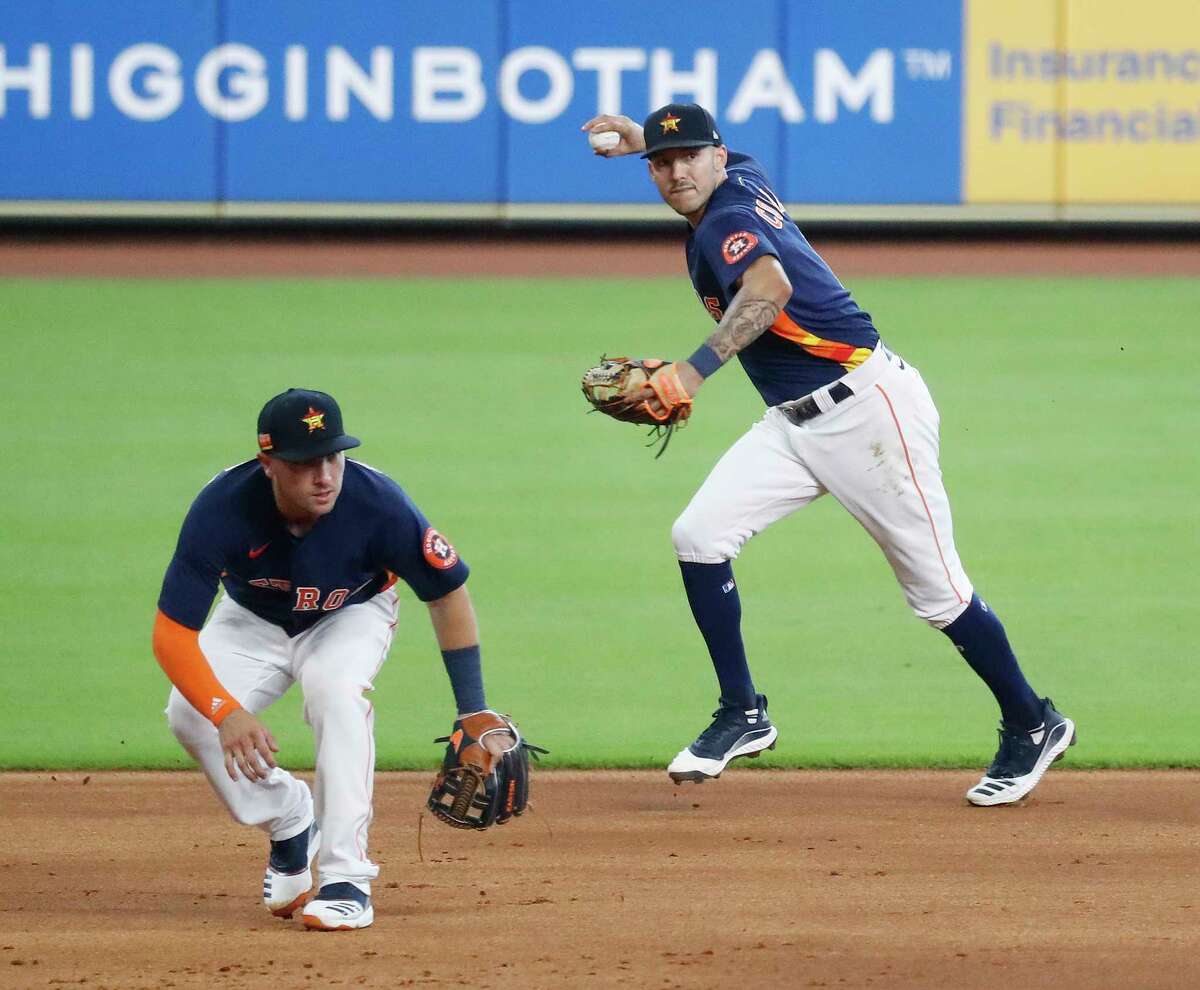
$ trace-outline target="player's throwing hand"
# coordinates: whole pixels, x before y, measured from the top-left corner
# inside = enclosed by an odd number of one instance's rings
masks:
[[[626,116],[603,114],[594,117],[585,123],[580,129],[588,133],[589,142],[595,154],[604,157],[617,157],[646,151],[642,126]],[[609,132],[619,134],[619,141],[614,145],[608,146],[599,136]]]

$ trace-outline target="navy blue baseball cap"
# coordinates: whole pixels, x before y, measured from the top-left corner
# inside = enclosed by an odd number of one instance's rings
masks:
[[[344,432],[342,416],[339,406],[332,396],[320,391],[292,388],[272,398],[263,406],[258,418],[258,445],[260,452],[289,461],[300,462],[360,446],[360,441]]]
[[[698,104],[677,104],[673,103],[656,110],[647,117],[643,125],[643,133],[646,149],[641,158],[647,158],[661,151],[676,148],[691,148],[707,146],[719,146],[723,143],[714,120],[710,113]]]

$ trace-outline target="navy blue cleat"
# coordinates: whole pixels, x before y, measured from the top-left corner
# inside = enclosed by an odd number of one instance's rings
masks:
[[[1067,748],[1076,742],[1075,726],[1072,720],[1058,712],[1049,698],[1043,698],[1042,724],[1031,730],[1016,729],[1001,721],[999,730],[1000,742],[997,754],[979,782],[966,793],[967,801],[976,806],[990,806],[1015,803],[1031,792],[1052,763],[1062,758]]]
[[[713,713],[713,722],[692,744],[678,754],[667,768],[668,775],[676,784],[686,781],[700,783],[706,780],[718,778],[731,760],[741,757],[756,758],[762,751],[775,748],[778,733],[768,717],[766,696],[759,694],[756,698],[756,707],[747,709],[739,705],[729,705],[723,699],[718,710]]]

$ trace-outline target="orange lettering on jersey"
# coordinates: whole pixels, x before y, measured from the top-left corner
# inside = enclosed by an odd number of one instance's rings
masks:
[[[269,578],[257,578],[249,581],[249,584],[256,587],[267,588],[287,592],[291,591],[291,582],[285,579]]]
[[[705,307],[718,323],[723,317],[724,313],[721,304],[721,300],[716,297],[702,297],[702,301]]]
[[[307,611],[319,609],[320,589],[313,587],[296,587],[296,603],[293,610],[298,611]]]
[[[322,607],[322,611],[330,611],[335,610],[341,607],[349,594],[349,589],[342,588],[335,590],[328,595]]]
[[[427,563],[436,569],[443,570],[451,568],[458,562],[459,558],[455,549],[436,529],[430,528],[425,531],[423,539],[423,555]]]
[[[725,261],[731,265],[736,264],[752,251],[758,245],[758,239],[753,233],[746,231],[741,231],[728,236],[722,243],[722,254]]]

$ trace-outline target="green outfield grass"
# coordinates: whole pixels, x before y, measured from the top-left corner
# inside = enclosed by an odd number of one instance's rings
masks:
[[[4,464],[0,557],[0,768],[189,766],[160,716],[168,687],[149,650],[149,632],[162,573],[190,499],[217,470],[253,455],[255,414],[265,398],[291,385],[324,388],[339,397],[362,459],[397,478],[471,564],[491,704],[514,713],[554,766],[660,766],[703,727],[716,699],[716,682],[682,594],[669,536],[671,523],[720,453],[761,414],[761,403],[740,370],[728,368],[704,387],[692,422],[657,462],[635,428],[586,414],[578,377],[602,352],[686,355],[712,326],[683,279],[613,281],[1,281]],[[1183,279],[1044,279],[871,279],[851,284],[892,347],[922,370],[942,411],[943,465],[966,569],[1004,620],[1031,681],[1080,724],[1071,766],[1200,766],[1197,579],[1200,404],[1196,381],[1200,282]],[[994,751],[995,704],[946,640],[911,616],[876,545],[828,498],[750,542],[737,565],[751,663],[782,736],[764,765],[980,766]],[[431,767],[454,711],[424,607],[407,595],[395,646],[375,690],[380,767]],[[292,766],[312,763],[296,690],[266,716]]]

